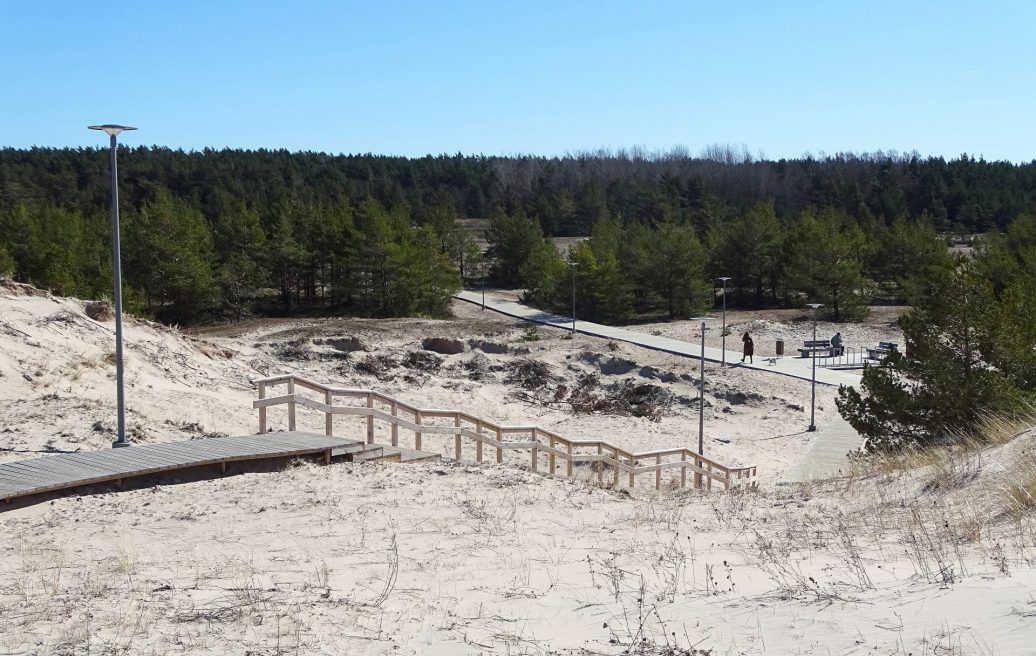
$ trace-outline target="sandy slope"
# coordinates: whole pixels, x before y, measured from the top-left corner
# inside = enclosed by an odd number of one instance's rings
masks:
[[[1036,438],[1030,433],[1003,446],[943,460],[915,472],[880,471],[809,488],[782,490],[770,485],[807,444],[801,430],[809,387],[756,372],[709,367],[708,449],[722,461],[757,464],[765,484],[753,494],[604,490],[581,480],[550,480],[510,466],[457,464],[297,466],[278,473],[244,475],[116,493],[103,490],[0,513],[0,653],[476,654],[619,653],[689,654],[1036,654],[1036,527],[1030,505],[1012,500],[1010,483],[1033,469]],[[541,341],[522,342],[522,327],[461,305],[455,321],[287,321],[244,324],[192,338],[148,323],[128,323],[131,424],[147,440],[174,440],[208,432],[249,433],[255,428],[248,377],[293,369],[336,384],[377,388],[426,406],[468,408],[498,422],[535,422],[578,438],[601,435],[635,448],[694,442],[697,410],[677,402],[659,419],[573,414],[565,407],[526,402],[507,379],[509,362],[528,357],[545,362],[564,385],[595,369],[587,353],[633,360],[637,369],[601,381],[631,377],[692,398],[697,389],[678,374],[693,372],[695,363],[622,345],[617,352],[590,338],[567,339],[541,328]],[[111,437],[111,326],[83,317],[81,302],[0,291],[0,443],[2,459],[33,457],[45,449],[105,448]],[[476,354],[446,355],[436,372],[390,366],[381,380],[356,368],[372,354],[403,361],[427,335],[479,339],[531,349],[527,355],[484,355],[490,365],[475,381],[466,367]],[[317,338],[358,337],[371,351],[347,355]],[[644,365],[678,375],[675,383],[639,376]],[[821,419],[833,413],[829,389],[821,397]]]
[[[326,383],[379,390],[424,407],[463,409],[496,422],[525,425],[531,422],[575,438],[604,438],[622,447],[639,450],[697,443],[697,363],[691,360],[626,345],[608,345],[599,339],[540,328],[538,341],[523,341],[525,331],[518,323],[457,302],[455,321],[327,319],[246,323],[190,337],[151,323],[128,319],[126,325],[128,427],[139,442],[172,440],[213,433],[248,434],[257,430],[249,380],[271,373],[296,371]],[[106,447],[112,441],[114,421],[112,322],[99,323],[83,315],[83,302],[7,291],[0,295],[0,331],[5,347],[0,355],[1,395],[10,408],[0,419],[0,435],[4,436],[0,460],[36,456],[42,451]],[[706,453],[727,465],[757,464],[764,483],[774,481],[800,456],[812,437],[803,430],[808,423],[809,383],[709,364],[706,375]],[[508,382],[508,367],[522,358],[545,363],[558,384],[572,390],[582,375],[599,373],[602,386],[626,381],[659,386],[676,397],[669,410],[656,418],[573,413],[566,403],[530,403],[529,396],[550,397]],[[409,368],[402,362],[421,347],[422,338],[439,336],[482,340],[511,347],[508,355],[469,351],[444,357],[435,372]],[[348,354],[317,341],[340,337],[357,337],[369,351]],[[818,389],[818,425],[835,412],[832,388]],[[395,360],[382,377],[365,372],[358,365],[372,355]],[[302,414],[300,427],[322,431],[322,415]],[[286,429],[286,414],[278,408],[270,413],[273,429]],[[466,368],[477,359],[489,370],[475,376]],[[341,429],[354,435],[361,425],[356,422]],[[613,358],[617,373],[606,373]],[[670,373],[674,383],[658,379]]]

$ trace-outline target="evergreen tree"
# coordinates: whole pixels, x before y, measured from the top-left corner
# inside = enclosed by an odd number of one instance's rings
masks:
[[[808,298],[824,304],[824,313],[837,322],[862,318],[867,315],[870,292],[870,281],[863,276],[863,261],[866,239],[860,228],[849,222],[843,213],[832,208],[826,208],[819,213],[805,213],[793,228],[789,241],[788,281],[790,285],[806,294]]]
[[[943,240],[939,238],[927,216],[923,217],[915,222],[899,216],[886,230],[883,225],[868,235],[870,259],[867,269],[874,280],[892,285],[900,297],[905,293],[905,286],[910,278],[933,268],[947,268],[953,264]]]
[[[8,251],[4,244],[0,244],[0,276],[12,276],[15,270],[15,263],[13,258]]]
[[[771,201],[757,204],[735,219],[714,228],[710,234],[710,247],[711,267],[715,277],[725,275],[733,278],[728,287],[736,290],[738,298],[743,298],[746,289],[751,293],[752,303],[757,308],[763,305],[765,287],[769,284],[775,297],[777,284],[781,277],[780,264],[780,252],[782,244],[782,229]]]
[[[992,365],[982,346],[998,341],[1001,330],[992,313],[993,293],[991,284],[976,273],[973,264],[960,258],[952,269],[932,271],[932,275],[911,285],[912,311],[899,320],[910,356],[892,351],[885,366],[865,368],[860,391],[843,385],[836,403],[840,412],[859,433],[867,438],[867,449],[874,451],[889,451],[911,446],[929,444],[956,431],[973,427],[988,413],[1006,412],[1017,406],[1019,391]]]
[[[652,230],[641,227],[631,230],[631,264],[640,298],[644,299],[642,305],[659,306],[671,318],[701,311],[712,304],[712,287],[705,279],[706,254],[691,225],[679,225],[669,217]]]
[[[156,191],[154,198],[143,206],[139,212],[128,214],[125,224],[124,256],[126,263],[124,272],[127,282],[142,293],[148,309],[160,318],[171,321],[187,320],[201,315],[212,306],[215,290],[212,271],[213,249],[210,232],[202,215],[186,203],[171,196],[168,191],[161,189]]]
[[[516,285],[522,283],[519,273],[523,265],[535,249],[539,248],[543,240],[543,233],[539,223],[523,213],[519,213],[513,216],[509,216],[498,210],[490,219],[486,234],[488,245],[487,253],[492,263],[490,275],[501,285]]]

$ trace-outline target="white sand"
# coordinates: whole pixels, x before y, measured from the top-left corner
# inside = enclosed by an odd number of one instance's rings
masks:
[[[1033,450],[1033,435],[940,471],[861,477],[807,489],[775,490],[771,484],[803,451],[808,410],[808,386],[794,379],[708,367],[707,452],[725,463],[758,465],[763,489],[753,494],[603,490],[581,480],[552,480],[509,466],[459,464],[298,466],[278,473],[258,473],[145,489],[66,497],[0,513],[0,653],[604,654],[1036,654],[1031,641],[1036,632],[1036,530],[1031,509],[1006,506],[1005,484]],[[390,382],[357,373],[350,360],[330,359],[333,348],[305,342],[303,351],[323,352],[328,360],[282,361],[276,351],[297,336],[357,335],[378,354],[404,356],[426,336],[462,336],[524,346],[570,381],[590,367],[578,358],[584,351],[613,355],[601,341],[540,330],[542,341],[521,343],[522,327],[459,304],[457,321],[290,321],[249,324],[210,333],[201,342],[145,322],[127,322],[130,422],[146,440],[175,440],[215,431],[241,435],[256,430],[248,376],[295,370],[327,383],[380,389],[421,406],[461,408],[495,421],[538,424],[573,437],[602,437],[636,449],[696,442],[697,409],[680,405],[660,420],[583,414],[516,401],[499,371],[486,383],[447,368],[472,359],[472,353],[449,356],[435,375],[398,371]],[[111,325],[84,318],[79,301],[30,296],[0,290],[0,461],[39,456],[44,449],[106,448],[113,423]],[[694,372],[696,363],[624,345],[614,355],[677,374]],[[821,392],[818,424],[835,413],[830,389]],[[655,382],[681,396],[695,396],[691,382]],[[760,394],[741,404],[715,398],[730,391]],[[300,412],[300,419],[322,426],[322,416]],[[270,414],[273,425],[284,424],[283,411]],[[501,366],[515,356],[486,356]]]

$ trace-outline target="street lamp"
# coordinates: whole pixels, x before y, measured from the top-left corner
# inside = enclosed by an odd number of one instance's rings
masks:
[[[705,341],[706,321],[714,320],[712,317],[702,316],[691,317],[692,321],[701,321],[701,347],[700,370],[699,410],[699,455],[704,455],[703,436],[704,396],[704,383]]]
[[[816,379],[815,375],[816,371],[816,351],[814,346],[811,351],[812,357],[812,370],[811,393],[811,419],[808,431],[812,432],[816,431],[815,418],[815,387]],[[813,341],[816,342],[817,314],[818,309],[824,307],[824,304],[815,303],[807,304],[813,311]]]
[[[130,446],[125,433],[124,369],[123,357],[122,316],[122,298],[119,213],[117,178],[117,135],[124,131],[136,130],[136,128],[118,125],[107,124],[103,125],[89,126],[89,129],[103,131],[110,136],[110,162],[112,209],[112,237],[115,319],[117,386],[117,440],[112,444],[113,448]]]
[[[576,268],[580,265],[576,262],[570,261],[569,265],[571,269],[572,297],[572,335],[576,335],[576,288],[575,284],[576,280]]]
[[[482,305],[481,309],[484,311],[486,306],[485,303],[485,285],[487,273],[487,267],[484,258],[480,263],[479,270],[481,283],[482,301]]]
[[[722,352],[722,365],[725,366],[725,348],[726,326],[725,320],[726,300],[726,282],[732,278],[725,276],[723,277],[719,277],[718,280],[722,281],[723,293],[722,327],[721,334],[722,340],[722,344],[721,348]]]

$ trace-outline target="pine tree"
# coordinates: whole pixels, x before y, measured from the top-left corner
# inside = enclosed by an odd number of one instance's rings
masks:
[[[836,403],[842,416],[867,439],[867,449],[874,451],[889,451],[916,445],[925,445],[976,425],[987,413],[1006,412],[1016,406],[1020,391],[992,366],[983,346],[997,340],[1000,330],[991,311],[994,303],[992,285],[977,274],[971,262],[960,258],[951,270],[938,270],[911,286],[912,311],[899,320],[910,356],[892,351],[884,366],[865,368],[860,392],[851,387],[841,387]]]
[[[865,255],[866,239],[860,228],[849,222],[843,213],[832,208],[826,208],[819,213],[804,213],[794,227],[788,242],[789,246],[788,281],[792,287],[805,293],[810,299],[825,304],[824,313],[837,322],[863,318],[868,312],[867,304],[870,297],[870,281],[863,276],[863,260]]]
[[[148,309],[161,318],[171,321],[189,320],[198,317],[212,306],[215,296],[212,267],[213,249],[211,234],[202,215],[183,201],[175,198],[167,190],[161,189],[137,212],[127,214],[125,223],[124,256],[126,263],[124,270],[127,281],[143,294]]]
[[[781,277],[780,264],[780,251],[782,244],[782,229],[771,201],[757,204],[733,220],[720,225],[713,229],[709,234],[711,267],[715,277],[728,276],[733,279],[729,286],[737,291],[739,300],[743,297],[745,290],[751,291],[753,305],[760,308],[763,304],[765,287],[769,284],[774,288]]]
[[[0,243],[0,276],[9,276],[13,275],[15,268],[15,263],[13,258],[8,251],[4,244]]]

